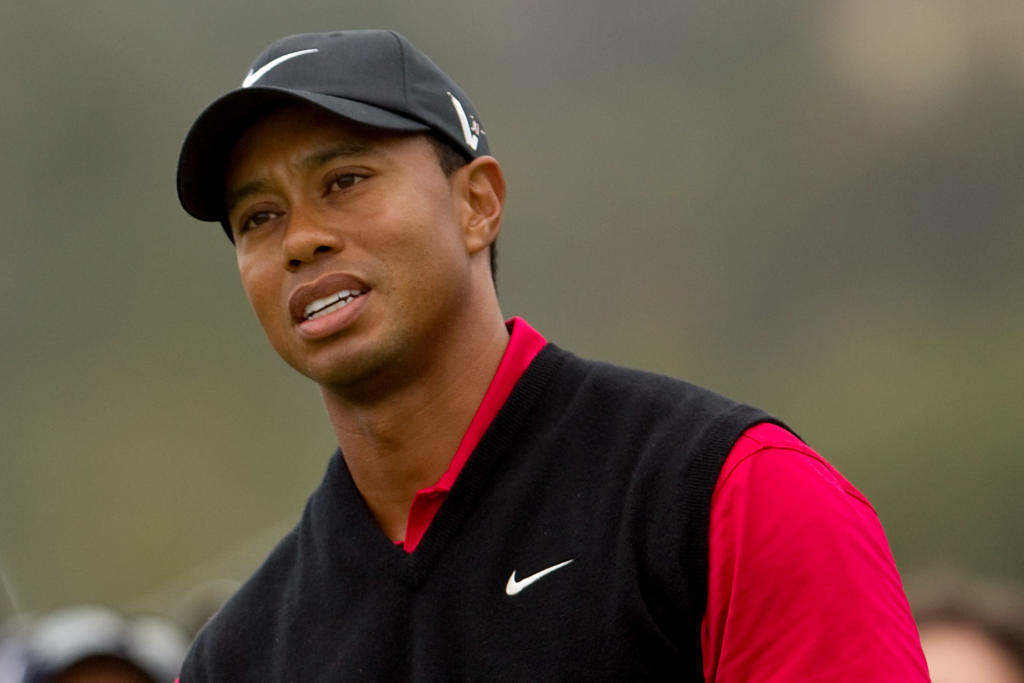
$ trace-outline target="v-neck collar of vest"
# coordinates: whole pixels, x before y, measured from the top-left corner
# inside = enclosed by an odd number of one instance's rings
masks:
[[[357,565],[364,571],[392,577],[414,587],[423,583],[447,546],[455,537],[486,491],[496,466],[516,448],[517,438],[546,388],[570,354],[549,342],[539,353],[515,385],[507,400],[481,439],[419,544],[412,553],[408,553],[393,543],[382,531],[358,492],[340,451],[335,452],[324,481],[311,500],[301,533],[312,536],[314,547],[336,562],[346,565]]]

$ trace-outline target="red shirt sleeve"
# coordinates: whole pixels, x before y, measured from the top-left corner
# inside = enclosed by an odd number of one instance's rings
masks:
[[[824,459],[788,432],[774,425],[763,424],[746,431],[728,455],[713,495],[710,524],[708,601],[702,629],[702,647],[705,681],[720,683],[764,681],[929,681],[918,634],[892,556],[876,513],[864,496]]]

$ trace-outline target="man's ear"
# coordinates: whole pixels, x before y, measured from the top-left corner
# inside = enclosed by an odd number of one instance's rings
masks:
[[[464,238],[468,253],[477,253],[489,247],[498,237],[505,198],[505,182],[498,162],[492,156],[481,156],[456,171],[457,178],[453,178],[459,191]]]

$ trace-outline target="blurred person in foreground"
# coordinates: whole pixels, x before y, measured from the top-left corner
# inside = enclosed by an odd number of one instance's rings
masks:
[[[928,666],[934,683],[1024,683],[1024,593],[1018,587],[956,576],[937,576],[920,585],[912,595],[912,602]]]
[[[404,38],[388,31],[349,31],[286,37],[259,54],[240,87],[217,100],[199,116],[184,141],[178,168],[178,198],[193,217],[220,223],[235,248],[242,285],[272,345],[288,364],[317,383],[339,446],[297,526],[196,639],[181,672],[181,681],[492,680],[778,680],[921,681],[927,677],[918,637],[881,525],[867,500],[819,455],[770,415],[684,382],[578,358],[553,344],[521,318],[504,319],[495,293],[494,261],[506,186],[477,110],[459,86]],[[621,286],[637,262],[609,277]]]
[[[0,644],[0,683],[166,683],[174,679],[188,646],[188,639],[183,630],[167,620],[153,616],[127,617],[104,607],[89,605],[81,605],[62,608],[17,626]]]

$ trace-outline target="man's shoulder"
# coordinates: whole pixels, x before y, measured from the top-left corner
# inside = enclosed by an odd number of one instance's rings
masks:
[[[713,390],[685,380],[654,372],[602,361],[582,358],[553,344],[549,344],[537,360],[558,363],[560,368],[553,390],[572,393],[574,401],[600,412],[614,411],[621,418],[634,414],[646,420],[657,418],[664,420],[681,419],[688,423],[709,426],[724,420],[729,421],[734,419],[751,424],[760,421],[776,421],[765,412],[755,407],[735,400]]]
[[[581,358],[550,343],[534,363],[558,365],[550,381],[532,405],[529,426],[534,442],[558,454],[559,462],[573,462],[573,472],[586,472],[599,461],[602,472],[613,473],[611,480],[644,481],[670,499],[682,489],[693,488],[694,494],[688,500],[703,501],[708,498],[724,459],[741,434],[756,423],[781,423],[766,412],[690,382],[647,371]]]
[[[656,393],[661,390],[683,391],[716,394],[711,390],[681,379],[664,374],[612,362],[584,357],[553,343],[549,342],[538,356],[535,362],[542,363],[547,362],[559,366],[562,373],[566,373],[599,387],[619,391],[631,391],[639,393]]]

